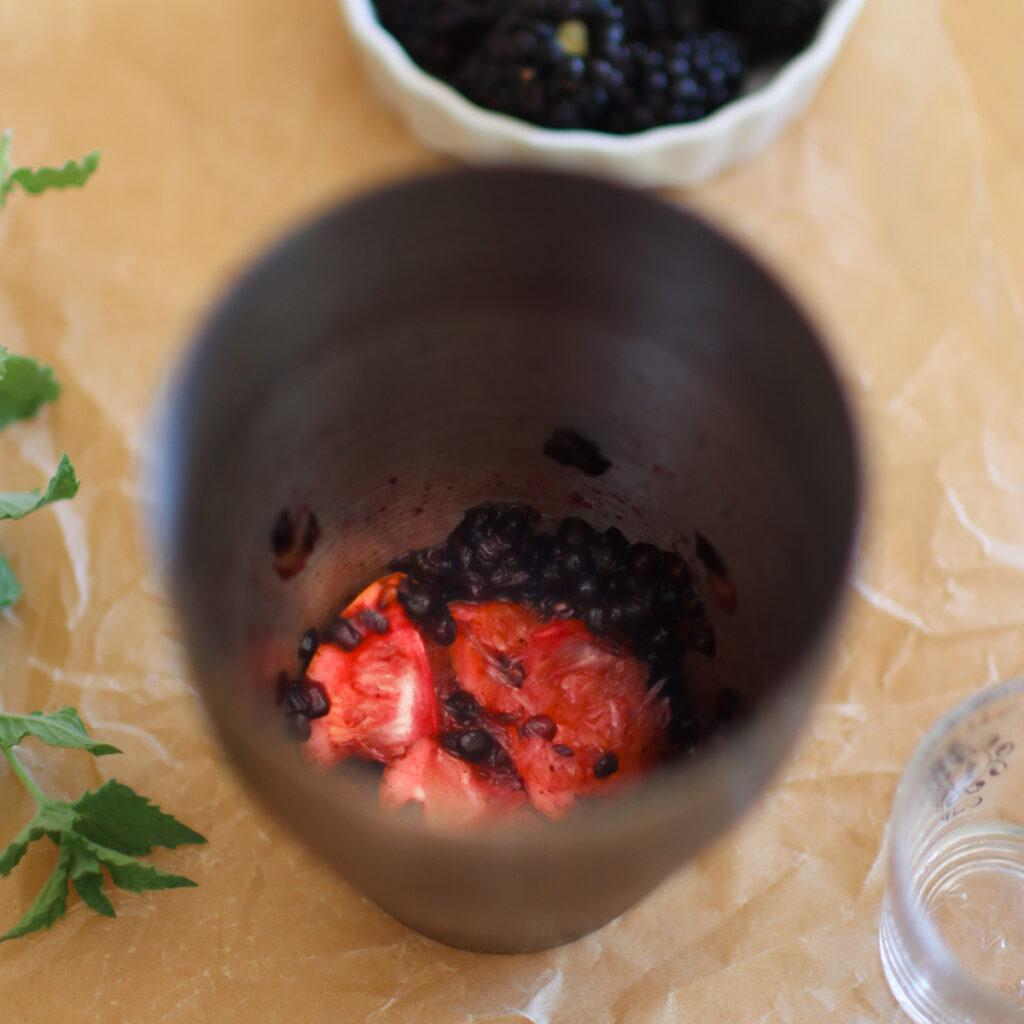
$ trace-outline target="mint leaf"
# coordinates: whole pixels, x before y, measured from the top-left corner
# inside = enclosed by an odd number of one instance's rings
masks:
[[[112,879],[117,886],[132,892],[188,887],[195,887],[197,883],[185,877],[166,873],[133,857],[91,842],[83,837],[80,841],[93,856],[109,870]]]
[[[138,856],[149,853],[152,848],[158,846],[172,848],[186,844],[204,844],[205,838],[164,812],[127,786],[115,780],[110,780],[95,792],[89,791],[71,805],[79,816],[74,830],[94,842],[125,854]]]
[[[43,837],[46,829],[34,818],[15,838],[7,848],[0,855],[0,877],[6,877],[20,861],[31,843]]]
[[[0,136],[0,206],[2,206],[6,193],[4,187],[8,181],[10,165],[10,153],[13,136],[11,129],[6,129]]]
[[[74,469],[66,454],[63,454],[57,470],[42,494],[37,490],[26,492],[0,492],[0,519],[19,519],[40,508],[55,501],[72,498],[78,492],[79,484]]]
[[[65,913],[69,880],[85,904],[103,916],[116,917],[115,909],[104,890],[103,866],[116,886],[132,892],[190,887],[197,884],[188,878],[162,871],[135,858],[157,846],[173,847],[189,843],[206,843],[205,838],[117,780],[110,780],[95,791],[88,791],[73,803],[53,799],[44,792],[16,755],[13,747],[30,735],[54,746],[86,749],[97,755],[118,752],[116,748],[91,739],[75,708],[65,707],[53,713],[0,714],[0,749],[11,770],[37,801],[37,814],[0,855],[0,878],[11,873],[32,843],[46,836],[61,850],[54,871],[20,923],[0,938],[0,942],[49,927]]]
[[[18,924],[0,937],[0,942],[19,937],[40,930],[49,928],[65,914],[67,898],[67,887],[70,858],[70,851],[63,847],[54,869],[33,903]]]
[[[63,707],[50,715],[37,711],[30,714],[0,714],[0,746],[12,748],[28,736],[33,736],[52,746],[86,750],[97,756],[120,753],[119,748],[91,739],[75,708]]]
[[[22,590],[21,585],[14,573],[6,557],[0,552],[0,608],[13,604],[20,598]]]
[[[103,891],[103,879],[99,860],[84,842],[68,837],[66,841],[70,854],[70,875],[76,891],[82,900],[96,912],[109,917],[117,916],[114,908]]]
[[[93,151],[78,161],[68,160],[60,168],[44,167],[36,169],[21,166],[7,173],[0,187],[0,207],[15,185],[19,185],[26,193],[37,194],[50,189],[83,186],[97,169],[100,161],[100,151]]]
[[[51,369],[28,357],[8,354],[5,349],[0,348],[0,429],[14,421],[32,417],[45,402],[53,401],[59,396],[60,388]]]

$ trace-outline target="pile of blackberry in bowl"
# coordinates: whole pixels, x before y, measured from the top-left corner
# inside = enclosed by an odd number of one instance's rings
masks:
[[[423,70],[450,85],[477,106],[550,129],[582,129],[614,134],[632,134],[656,127],[700,121],[746,92],[762,72],[795,55],[812,41],[828,6],[828,0],[374,0],[378,19]]]

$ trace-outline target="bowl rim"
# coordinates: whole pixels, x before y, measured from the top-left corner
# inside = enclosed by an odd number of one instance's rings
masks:
[[[806,81],[822,74],[834,60],[864,5],[865,0],[833,0],[811,42],[779,67],[767,83],[719,108],[709,116],[693,122],[658,126],[638,133],[618,135],[591,129],[550,129],[476,105],[449,84],[418,66],[393,34],[383,27],[376,16],[373,0],[337,0],[350,30],[363,52],[372,56],[404,91],[446,113],[475,135],[494,138],[539,152],[636,156],[683,143],[696,146],[730,133],[743,122],[764,116],[769,110],[785,102]]]

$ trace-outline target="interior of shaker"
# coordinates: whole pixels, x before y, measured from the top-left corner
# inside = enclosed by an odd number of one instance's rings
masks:
[[[256,708],[260,727],[241,742],[260,745],[266,757],[290,757],[273,684],[280,671],[297,672],[296,644],[309,625],[323,625],[398,552],[443,540],[468,506],[491,501],[529,502],[550,522],[571,514],[681,553],[693,565],[719,641],[714,659],[688,654],[687,670],[694,689],[730,686],[766,701],[820,637],[834,608],[848,565],[857,511],[857,465],[848,414],[834,376],[803,316],[756,264],[699,222],[644,196],[572,178],[495,172],[452,175],[412,184],[330,214],[279,248],[244,281],[210,323],[178,388],[178,443],[170,488],[169,552],[186,631],[216,719]],[[316,512],[322,535],[304,572],[284,582],[273,572],[269,536],[279,511],[301,504]],[[598,478],[555,463],[542,450],[554,428],[571,428],[596,441],[613,466]],[[698,531],[723,554],[739,597],[732,615],[711,601],[693,551]]]

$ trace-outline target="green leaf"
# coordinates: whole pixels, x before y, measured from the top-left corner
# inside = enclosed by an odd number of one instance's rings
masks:
[[[3,183],[2,190],[4,198],[17,184],[29,194],[37,194],[50,189],[83,186],[97,169],[100,161],[100,151],[93,151],[78,161],[68,160],[60,168],[44,167],[36,169],[20,167],[10,172]]]
[[[7,558],[0,552],[0,609],[16,602],[21,596],[22,588]]]
[[[0,855],[0,877],[6,877],[18,864],[31,844],[46,835],[50,836],[54,842],[59,844],[63,835],[70,831],[74,824],[76,817],[75,813],[69,805],[59,801],[48,801]]]
[[[10,165],[10,152],[13,138],[13,134],[12,130],[8,128],[0,136],[0,206],[2,206],[8,190],[7,183],[9,177]]]
[[[185,877],[163,872],[149,864],[140,861],[135,858],[83,838],[79,840],[108,870],[114,883],[125,890],[137,892],[187,887],[196,887],[197,883]]]
[[[28,357],[8,354],[5,349],[0,348],[0,429],[14,421],[32,417],[45,402],[53,401],[59,396],[60,388],[51,369]]]
[[[22,859],[30,844],[43,837],[46,832],[45,828],[34,818],[15,838],[11,843],[0,855],[0,877],[6,877]]]
[[[75,708],[63,707],[50,715],[37,711],[27,715],[19,714],[0,714],[0,746],[13,747],[29,736],[33,736],[52,746],[86,750],[97,756],[120,753],[119,748],[91,739]]]
[[[66,836],[65,841],[70,853],[70,876],[78,895],[88,906],[101,915],[112,917],[117,916],[113,906],[103,891],[103,879],[99,861],[93,852],[82,842],[72,836]]]
[[[203,844],[207,842],[205,838],[156,806],[127,786],[114,779],[107,782],[95,792],[89,791],[71,805],[79,816],[74,830],[96,843],[123,853],[137,856],[149,853],[152,848],[158,846],[172,848],[186,844]]]
[[[72,498],[78,492],[79,484],[74,469],[66,454],[63,454],[56,472],[49,482],[46,489],[42,494],[37,490],[26,492],[0,492],[0,519],[19,519],[52,502]]]
[[[67,887],[70,858],[70,850],[62,848],[54,869],[33,903],[17,925],[0,937],[0,942],[19,937],[40,930],[49,928],[65,914],[67,899]]]

